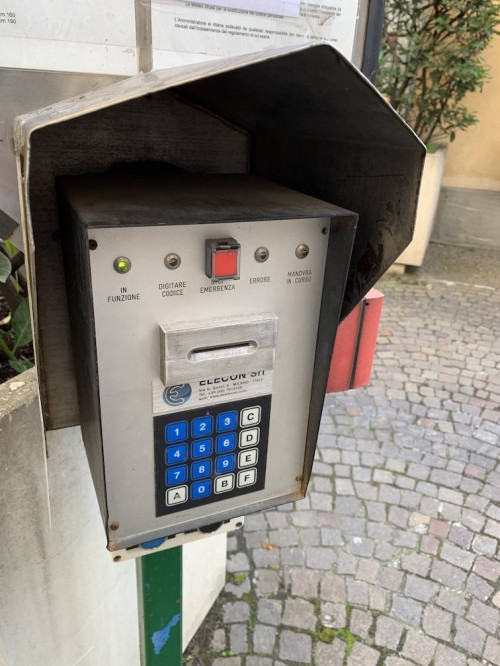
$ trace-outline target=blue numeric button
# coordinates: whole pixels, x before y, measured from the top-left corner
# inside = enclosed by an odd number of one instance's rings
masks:
[[[196,462],[191,465],[191,473],[192,479],[198,479],[210,476],[212,467],[211,460],[205,460]]]
[[[183,441],[187,439],[188,429],[187,422],[185,421],[168,424],[165,429],[165,439],[166,443],[171,443]]]
[[[187,468],[186,464],[181,466],[167,469],[166,474],[166,485],[170,486],[185,483],[187,480]]]
[[[203,417],[195,418],[192,423],[192,435],[194,438],[206,436],[212,434],[213,430],[213,416],[205,416]]]
[[[204,481],[199,481],[192,484],[191,489],[191,498],[194,500],[205,498],[211,495],[211,487],[212,483],[209,479]]]
[[[216,458],[216,473],[220,474],[232,471],[235,469],[235,455],[233,454],[223,456]]]
[[[218,436],[216,440],[216,453],[225,453],[234,450],[236,447],[236,433],[230,433]]]
[[[188,455],[187,444],[181,444],[174,446],[168,447],[165,452],[165,461],[167,465],[170,465],[178,463],[186,462]]]
[[[192,457],[196,459],[208,456],[212,453],[212,449],[213,441],[211,438],[206,438],[208,439],[199,440],[192,442]]]
[[[231,411],[222,413],[217,416],[217,432],[227,432],[233,430],[237,427],[238,415],[236,411]]]

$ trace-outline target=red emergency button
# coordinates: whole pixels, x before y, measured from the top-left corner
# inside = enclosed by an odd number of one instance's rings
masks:
[[[239,265],[240,245],[234,238],[226,238],[222,239],[211,239],[206,241],[206,274],[209,278],[216,279],[239,279]]]

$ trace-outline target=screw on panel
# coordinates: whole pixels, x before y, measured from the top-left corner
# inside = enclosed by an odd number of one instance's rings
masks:
[[[177,269],[180,265],[181,263],[181,259],[179,255],[175,253],[168,253],[164,259],[164,263],[167,268],[171,270]]]
[[[267,248],[263,247],[259,247],[255,252],[254,256],[256,261],[260,263],[262,263],[266,261],[269,257],[269,251]]]
[[[90,250],[94,250],[97,249],[98,245],[97,241],[93,239],[89,239],[89,248]]]
[[[309,248],[306,244],[300,243],[297,247],[295,251],[296,257],[300,259],[306,258],[308,256],[309,252]]]
[[[299,475],[295,477],[295,481],[298,482],[302,482],[303,480],[303,476]]]
[[[327,235],[328,233],[328,229],[327,227],[323,227],[322,229],[322,233],[323,235]]]
[[[113,557],[113,561],[115,562],[119,562],[121,560],[121,556],[120,555],[116,555],[118,556]]]
[[[120,525],[121,524],[117,521],[115,521],[110,524],[110,529],[113,531],[115,531],[119,529]]]

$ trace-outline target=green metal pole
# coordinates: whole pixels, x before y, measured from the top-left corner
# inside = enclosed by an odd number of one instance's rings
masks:
[[[137,561],[138,592],[142,666],[182,666],[182,546],[140,557]]]

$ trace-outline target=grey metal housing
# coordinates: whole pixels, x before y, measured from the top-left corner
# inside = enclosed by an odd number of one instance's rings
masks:
[[[171,163],[191,173],[251,173],[359,213],[359,219],[341,316],[345,316],[411,241],[425,147],[364,76],[330,45],[312,44],[144,74],[16,119],[15,136],[33,305],[36,351],[45,424],[47,430],[79,423],[79,419],[58,227],[55,181],[56,176],[106,171],[112,164],[151,160]]]

